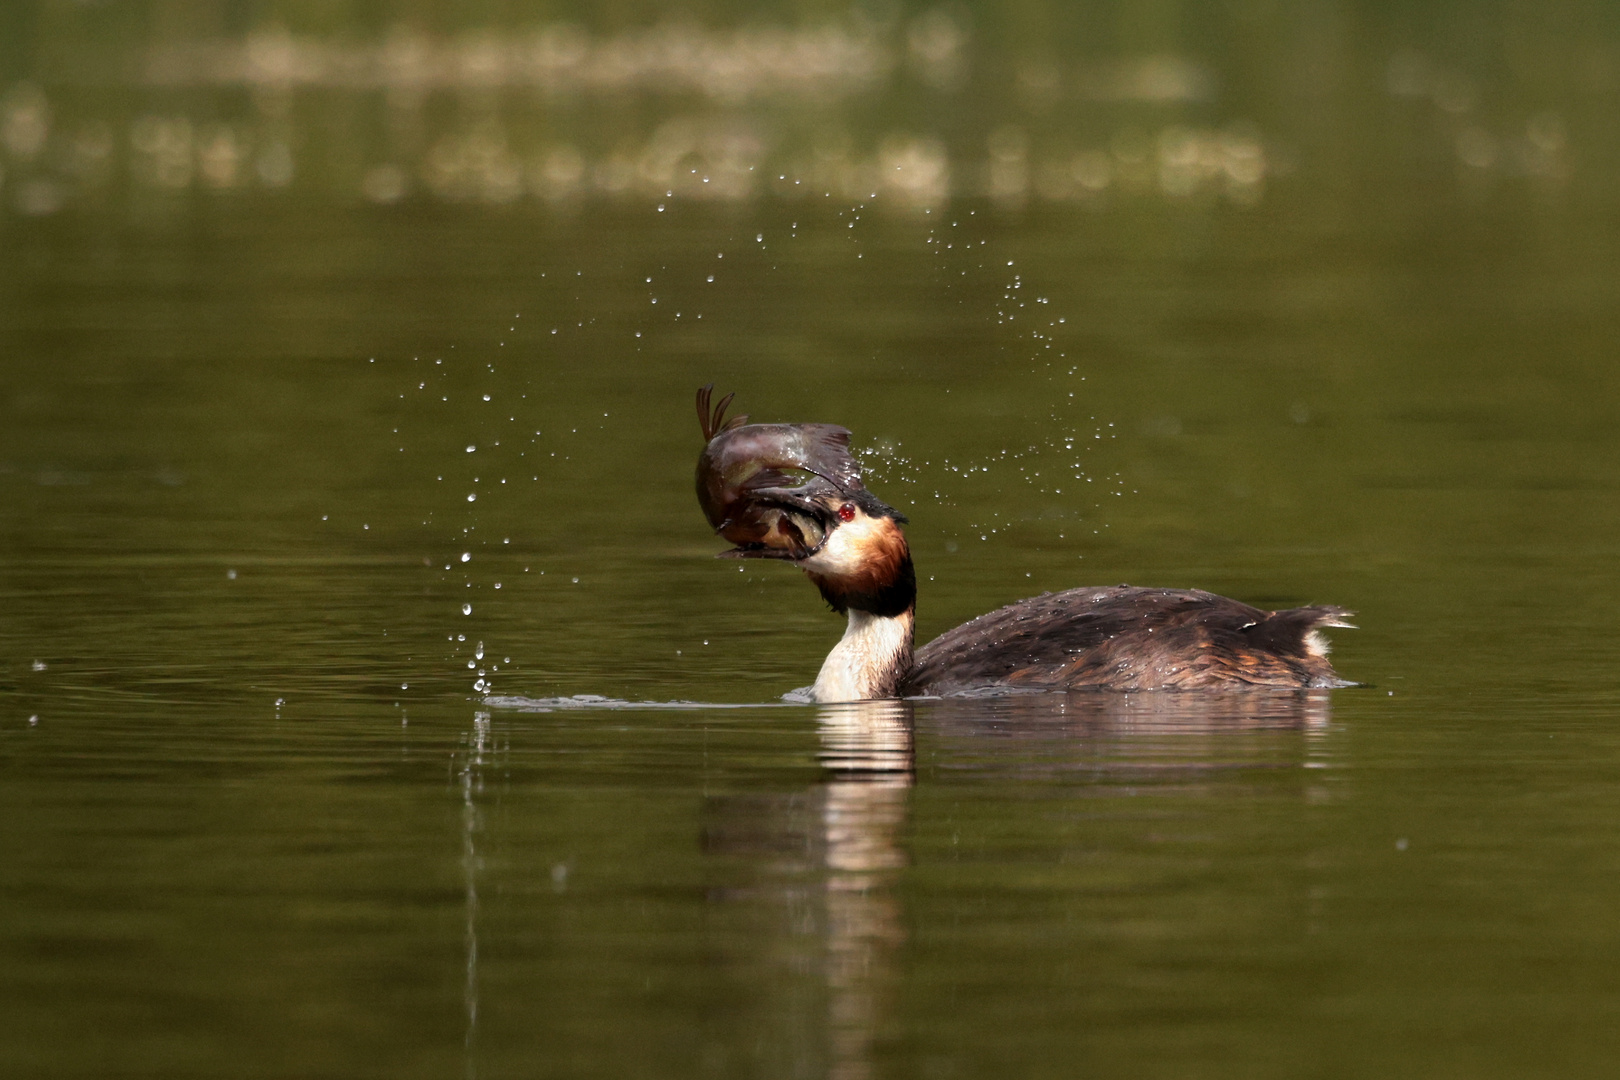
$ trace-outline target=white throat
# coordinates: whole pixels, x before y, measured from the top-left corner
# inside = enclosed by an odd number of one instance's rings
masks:
[[[811,690],[812,698],[819,703],[856,701],[895,696],[900,682],[911,665],[913,653],[914,614],[910,609],[897,616],[882,616],[851,609],[845,634],[828,655]]]

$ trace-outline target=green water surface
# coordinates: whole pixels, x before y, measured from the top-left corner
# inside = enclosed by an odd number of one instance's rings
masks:
[[[12,157],[0,231],[0,1065],[5,1076],[1438,1077],[1611,1076],[1620,1050],[1620,699],[1611,630],[1620,605],[1617,224],[1603,142],[1567,101],[1574,171],[1563,189],[1504,175],[1483,187],[1451,159],[1380,172],[1398,148],[1430,144],[1346,91],[1308,116],[1240,79],[1224,84],[1293,116],[1295,168],[1258,198],[1121,198],[1092,205],[956,191],[941,200],[594,198],[572,204],[338,197],[319,185],[237,197],[113,181],[101,201],[51,211]],[[854,430],[876,492],[910,515],[924,638],[1017,597],[1084,584],[1198,586],[1268,606],[1332,602],[1357,611],[1358,630],[1334,630],[1335,664],[1358,687],[1305,694],[1044,697],[817,708],[778,701],[810,680],[842,627],[792,567],[721,561],[692,496],[696,387],[712,380],[758,420],[839,422]],[[1378,96],[1390,39],[1351,30]],[[991,50],[998,17],[981,5],[978,40]]]

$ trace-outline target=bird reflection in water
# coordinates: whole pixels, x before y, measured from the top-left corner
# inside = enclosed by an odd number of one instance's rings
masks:
[[[1130,798],[1138,818],[1143,801],[1157,799],[1153,821],[1180,805],[1193,811],[1262,785],[1267,799],[1296,797],[1307,805],[1345,798],[1351,772],[1339,770],[1327,689],[1128,694],[1094,691],[948,699],[880,700],[819,706],[814,714],[819,772],[813,780],[775,760],[761,774],[752,767],[691,778],[707,786],[720,779],[731,791],[701,796],[701,893],[679,901],[697,904],[698,953],[678,960],[682,1021],[698,1023],[703,1072],[862,1080],[883,1071],[892,1033],[904,1028],[899,996],[909,973],[911,922],[900,886],[913,862],[913,832],[932,845],[949,823],[911,820],[916,774],[915,732],[928,740],[926,779],[938,789],[966,782],[996,806],[978,806],[981,823],[1015,812],[1039,850],[1047,828],[1005,801],[1039,797],[1047,811],[1096,821],[1096,799]],[[509,742],[491,731],[489,713],[480,709],[456,756],[455,793],[461,806],[465,949],[464,1004],[466,1075],[471,1079],[486,1018],[480,1000],[482,899],[497,892],[481,883],[489,839],[484,822],[485,777],[505,776]],[[1107,850],[1140,852],[1160,839],[1129,824],[1103,831]],[[747,731],[803,738],[805,713],[793,709],[786,723],[749,724]],[[1320,919],[1318,895],[1309,889],[1301,898],[1311,927]],[[537,712],[578,706],[547,700]],[[1063,860],[1062,844],[1050,850],[1055,863]]]
[[[761,917],[778,928],[761,954],[735,958],[738,974],[764,959],[771,970],[757,973],[773,983],[810,976],[815,992],[778,1001],[796,1015],[756,1016],[755,1029],[776,1029],[774,1041],[795,1059],[762,1063],[785,1074],[802,1075],[810,1059],[825,1062],[816,1072],[841,1080],[858,1080],[873,1075],[873,1052],[899,982],[898,953],[906,939],[904,913],[894,888],[909,859],[903,844],[914,774],[913,707],[908,701],[870,701],[820,707],[816,715],[823,775],[819,783],[794,793],[711,796],[705,807],[704,851],[725,869],[726,884],[709,890],[710,902],[722,904],[727,914],[715,922],[747,921],[758,931]],[[749,935],[757,951],[761,937]]]
[[[1330,691],[1310,689],[1131,694],[1091,691],[951,699],[874,701],[822,706],[816,714],[822,777],[807,789],[712,796],[705,801],[704,853],[711,861],[710,938],[732,978],[750,987],[746,1018],[732,1017],[767,1044],[760,1070],[777,1075],[825,1075],[841,1080],[857,1080],[877,1074],[886,1032],[898,1026],[897,999],[904,977],[908,919],[898,885],[912,859],[907,847],[915,776],[914,731],[920,728],[930,743],[930,777],[975,774],[978,782],[1034,784],[1066,797],[1100,798],[1156,796],[1195,801],[1252,781],[1257,769],[1281,778],[1293,775],[1301,802],[1316,803],[1334,798],[1327,769],[1334,765]]]
[[[1085,688],[1069,692],[946,698],[929,701],[926,718],[929,729],[950,735],[1000,736],[1037,741],[1062,735],[1074,752],[1093,744],[1084,740],[1107,736],[1176,736],[1187,749],[1200,744],[1186,742],[1186,736],[1211,736],[1240,732],[1277,731],[1326,732],[1331,716],[1331,692],[1325,689],[1254,688],[1213,692],[1160,692],[1121,693]]]
[[[1021,783],[1082,783],[1091,796],[1139,792],[1195,797],[1256,769],[1294,778],[1304,802],[1315,804],[1333,799],[1324,770],[1335,765],[1331,717],[1332,692],[1324,689],[1285,690],[1255,689],[1214,693],[1117,693],[1093,691],[930,702],[919,721],[932,742],[931,758],[942,771]]]
[[[826,966],[831,1076],[837,1080],[862,1080],[872,1074],[871,1056],[877,1030],[895,983],[895,955],[906,938],[900,901],[894,893],[895,881],[908,860],[900,841],[906,823],[914,774],[914,733],[910,704],[898,701],[876,701],[824,706],[818,714],[822,764],[827,770],[821,808],[826,872]]]

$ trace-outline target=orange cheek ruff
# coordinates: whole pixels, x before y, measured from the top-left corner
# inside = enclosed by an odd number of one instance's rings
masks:
[[[866,520],[867,528],[861,530],[854,536],[843,534],[844,542],[857,544],[856,557],[837,570],[826,565],[805,568],[811,579],[831,602],[835,597],[877,594],[893,586],[902,575],[902,566],[910,566],[908,545],[901,529],[888,519]],[[838,516],[843,520],[846,507],[839,507]],[[850,517],[857,517],[854,507],[848,507]]]

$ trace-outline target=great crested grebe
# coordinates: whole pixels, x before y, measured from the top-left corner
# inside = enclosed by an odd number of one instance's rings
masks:
[[[1091,687],[1127,691],[1261,687],[1294,688],[1347,686],[1329,664],[1321,627],[1350,627],[1348,611],[1331,605],[1267,611],[1204,591],[1119,586],[1075,589],[1024,599],[965,623],[914,651],[916,580],[901,514],[864,489],[845,427],[822,424],[747,424],[747,417],[724,418],[732,394],[711,409],[711,385],[697,393],[697,408],[706,444],[698,462],[696,494],[715,533],[736,545],[723,556],[788,560],[802,568],[834,611],[848,616],[847,631],[828,656],[810,692],[817,702]]]

